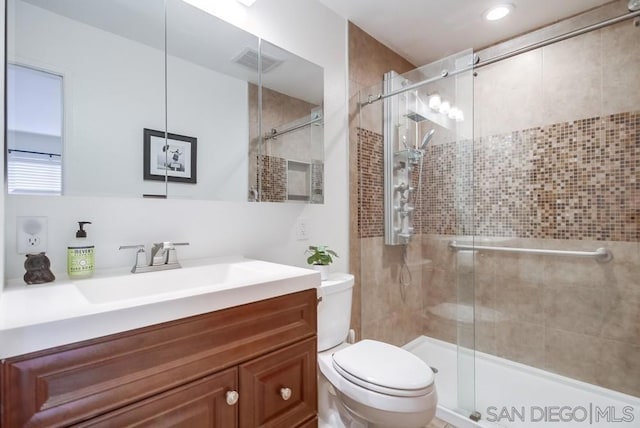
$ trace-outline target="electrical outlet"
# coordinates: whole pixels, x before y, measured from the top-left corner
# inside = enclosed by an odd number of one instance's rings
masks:
[[[47,251],[47,246],[48,224],[47,217],[33,217],[21,216],[17,218],[17,237],[16,235],[17,251],[20,254],[33,254]]]
[[[295,229],[296,240],[307,240],[309,239],[308,232],[308,223],[307,219],[302,218],[298,218],[296,222]]]

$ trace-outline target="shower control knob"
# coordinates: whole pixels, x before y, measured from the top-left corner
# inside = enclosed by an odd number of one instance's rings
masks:
[[[405,192],[403,191],[407,190],[407,185],[403,182],[399,184],[394,186],[395,190],[396,190],[400,192]]]

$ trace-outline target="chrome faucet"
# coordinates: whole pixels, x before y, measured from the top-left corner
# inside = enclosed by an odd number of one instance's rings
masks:
[[[140,273],[173,269],[180,268],[181,266],[177,259],[176,246],[190,245],[186,242],[176,243],[166,241],[161,243],[154,243],[151,252],[151,259],[147,265],[145,249],[144,245],[128,245],[119,247],[120,250],[125,249],[136,249],[136,261],[131,271],[133,273]]]
[[[166,241],[159,243],[154,243],[151,252],[151,259],[150,266],[172,265],[177,264],[179,268],[180,266],[177,258],[175,246],[182,246],[190,244],[185,242],[179,243],[174,243]]]

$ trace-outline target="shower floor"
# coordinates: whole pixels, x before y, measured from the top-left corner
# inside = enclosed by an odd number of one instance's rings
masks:
[[[436,417],[459,428],[483,427],[488,428],[504,427],[509,428],[539,428],[549,426],[565,428],[584,427],[615,428],[640,427],[640,398],[635,397],[582,382],[484,353],[461,349],[459,354],[455,345],[425,336],[420,336],[403,347],[418,356],[429,365],[438,369],[436,380],[439,404]],[[466,398],[473,394],[474,365],[475,369],[475,409],[481,413],[482,419],[476,423],[454,411],[458,406],[458,379],[470,379],[461,382],[463,388],[468,388]],[[463,362],[460,378],[458,372],[458,358],[469,358]]]

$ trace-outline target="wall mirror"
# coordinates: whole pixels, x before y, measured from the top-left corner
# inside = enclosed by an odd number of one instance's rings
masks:
[[[324,199],[323,188],[323,120],[323,104],[324,80],[322,68],[270,43],[263,40],[261,44],[262,77],[261,106],[261,115],[262,133],[258,135],[256,126],[251,126],[250,145],[250,182],[253,189],[262,189],[259,193],[250,195],[262,201],[275,202],[297,202],[322,203]],[[250,99],[257,98],[257,88],[253,87],[250,93]],[[257,122],[252,114],[252,122]]]
[[[7,177],[9,194],[46,194],[75,196],[162,197],[191,199],[322,202],[323,115],[322,111],[323,69],[180,0],[7,0]],[[264,135],[300,125],[306,125],[268,139]],[[284,170],[272,168],[272,157],[285,165]],[[286,196],[273,198],[274,188]],[[288,107],[297,103],[306,107]]]

